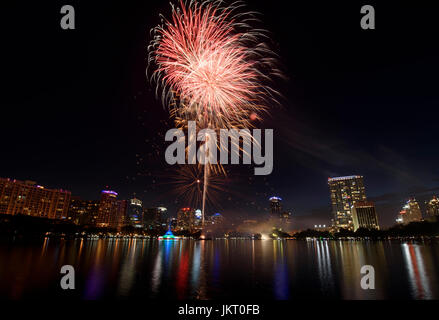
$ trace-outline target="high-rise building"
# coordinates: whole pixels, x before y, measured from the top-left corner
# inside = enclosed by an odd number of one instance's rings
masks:
[[[224,227],[223,221],[224,223],[224,216],[219,213],[214,213],[216,214],[209,215],[205,217],[205,226],[208,227],[215,227],[215,229],[219,229],[216,227],[222,226]],[[245,221],[244,222],[245,224]]]
[[[224,218],[220,213],[217,213],[213,214],[213,215],[209,217],[209,219],[213,225],[219,225],[223,223],[224,222]]]
[[[328,179],[332,209],[334,228],[338,230],[342,228],[353,230],[352,207],[357,201],[367,201],[363,178],[363,176],[354,175],[354,176],[337,177],[329,178]]]
[[[112,221],[117,214],[117,193],[113,191],[107,190],[102,190],[101,195],[100,204],[98,213],[97,224],[98,227],[110,227],[110,221]]]
[[[399,223],[403,224],[407,224],[413,222],[417,222],[422,220],[422,214],[418,203],[415,198],[410,198],[403,207],[399,214],[397,219],[395,220]]]
[[[143,227],[146,229],[155,229],[160,228],[167,227],[167,208],[163,207],[154,207],[152,208],[148,208],[144,209],[143,216]]]
[[[191,228],[194,229],[201,229],[202,227],[202,213],[201,209],[196,209],[194,212],[194,216],[192,220],[192,224]]]
[[[169,228],[172,230],[176,230],[178,225],[178,221],[177,218],[170,218],[169,221]]]
[[[281,218],[282,205],[281,204],[282,200],[281,198],[276,196],[273,196],[269,198],[270,204],[270,214],[272,218]]]
[[[129,201],[126,218],[126,224],[129,226],[137,228],[143,228],[143,214],[142,201],[136,198],[134,198]]]
[[[127,200],[117,200],[117,193],[109,190],[105,190],[101,192],[101,196],[98,214],[97,220],[96,222],[98,227],[105,227],[119,230],[123,225],[125,219],[127,208]]]
[[[188,207],[184,207],[186,208],[181,208],[177,213],[177,229],[180,230],[192,230],[195,219],[195,210],[192,209]]]
[[[155,228],[155,224],[154,223],[157,212],[158,211],[154,208],[145,208],[144,206],[143,211],[143,217],[142,221],[143,225],[143,228],[146,229],[150,230]]]
[[[110,221],[110,226],[115,229],[120,230],[124,225],[125,220],[126,222],[126,216],[128,208],[128,201],[126,200],[117,200],[116,205],[117,203],[117,211],[113,221],[111,223]]]
[[[162,227],[168,227],[168,213],[167,208],[166,208],[162,206],[160,207],[157,208],[157,209],[159,213],[158,218],[158,224]]]
[[[433,196],[433,198],[431,200],[426,202],[426,209],[427,217],[430,221],[431,220],[439,218],[439,199],[435,196]]]
[[[100,201],[94,200],[83,200],[78,197],[72,197],[70,203],[68,214],[68,219],[74,223],[78,225],[84,225],[95,226],[99,211]]]
[[[19,214],[54,219],[67,219],[71,193],[72,192],[60,189],[48,189],[39,185],[32,181],[21,181],[4,178],[0,178],[0,214],[4,214],[15,215]]]
[[[362,201],[358,201],[352,205],[352,213],[354,232],[360,228],[373,229],[379,229],[378,218],[376,213],[375,206],[373,202]]]

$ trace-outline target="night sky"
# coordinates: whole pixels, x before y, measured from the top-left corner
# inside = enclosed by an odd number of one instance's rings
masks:
[[[261,20],[271,34],[272,48],[280,55],[280,62],[287,79],[276,81],[276,87],[283,95],[280,106],[274,106],[261,126],[274,129],[274,172],[270,175],[256,177],[248,166],[228,168],[229,175],[207,213],[220,212],[231,218],[260,217],[267,215],[268,197],[276,194],[284,199],[284,208],[293,212],[295,229],[329,222],[331,217],[327,177],[357,174],[364,176],[368,198],[376,202],[380,223],[385,226],[391,225],[404,201],[410,196],[416,196],[421,203],[439,193],[439,95],[438,91],[439,57],[437,10],[430,4],[364,1],[334,2],[277,1],[249,1],[248,8],[262,13]],[[108,186],[126,199],[135,194],[148,206],[165,205],[172,215],[185,204],[172,183],[176,173],[164,160],[165,143],[163,135],[174,124],[160,102],[155,98],[154,87],[146,80],[147,50],[151,28],[159,23],[159,13],[170,14],[169,1],[144,1],[130,3],[105,1],[68,1],[76,9],[76,30],[61,30],[60,25],[60,8],[65,2],[19,2],[2,4],[1,34],[2,44],[1,145],[0,176],[23,180],[30,179],[48,187],[68,189],[85,199],[98,199],[101,190]],[[376,12],[376,30],[362,30],[360,9],[363,4],[374,4]]]

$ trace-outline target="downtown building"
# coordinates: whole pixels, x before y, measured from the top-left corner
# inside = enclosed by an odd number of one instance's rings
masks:
[[[439,199],[435,196],[433,196],[433,198],[425,203],[426,205],[426,212],[427,216],[426,218],[430,221],[437,221],[439,218]]]
[[[353,228],[355,232],[360,228],[371,229],[375,229],[379,230],[378,218],[376,213],[375,206],[373,202],[363,201],[358,201],[353,204],[352,209]]]
[[[396,220],[397,223],[402,224],[407,224],[413,222],[417,222],[422,221],[422,213],[419,205],[415,198],[410,198],[403,207],[401,211],[400,211],[397,219]]]
[[[273,196],[269,198],[270,206],[270,217],[273,218],[279,218],[281,217],[282,207],[282,198],[275,196]]]
[[[154,207],[150,208],[144,208],[143,211],[143,228],[147,230],[152,230],[166,228],[167,226],[167,208],[163,207]]]
[[[178,210],[177,215],[177,230],[180,231],[187,231],[191,230],[194,222],[195,216],[195,210],[189,207],[185,207]]]
[[[49,189],[39,185],[32,181],[21,181],[4,178],[0,178],[0,214],[16,215],[20,214],[25,215],[53,219],[67,219],[71,195],[70,191],[59,189]]]
[[[273,196],[269,198],[270,210],[270,215],[269,217],[272,223],[274,223],[278,228],[282,225],[289,224],[291,221],[291,212],[282,210],[282,198],[281,198],[277,196]]]
[[[119,231],[123,227],[126,215],[127,207],[127,200],[118,200],[117,198],[118,194],[116,192],[108,190],[103,190],[101,193],[101,197],[99,205],[98,215],[96,221],[96,225],[97,227],[114,229]]]
[[[83,200],[79,197],[71,197],[68,215],[68,220],[72,221],[74,224],[84,226],[95,226],[97,222],[98,215],[99,213],[100,201],[96,200]]]
[[[142,201],[136,198],[134,198],[129,200],[126,217],[126,221],[125,224],[130,227],[142,229],[143,227],[143,210]]]
[[[218,226],[222,225],[224,221],[224,217],[219,213],[216,213],[211,215],[205,216],[205,226]],[[244,222],[245,224],[245,221]]]
[[[328,178],[333,219],[333,228],[337,230],[344,229],[354,230],[354,227],[352,213],[352,209],[355,203],[361,201],[367,201],[365,189],[363,180],[363,176],[353,175],[354,176],[349,176]]]
[[[211,223],[209,224],[216,225],[220,225],[224,222],[224,218],[220,213],[216,213],[212,215],[207,217],[207,220]]]
[[[181,208],[177,213],[177,230],[182,231],[184,230],[189,231],[201,230],[202,228],[202,211],[199,209],[194,209],[187,207],[183,208]],[[206,221],[210,220],[208,219],[206,218]],[[210,223],[210,221],[209,222],[206,223]]]

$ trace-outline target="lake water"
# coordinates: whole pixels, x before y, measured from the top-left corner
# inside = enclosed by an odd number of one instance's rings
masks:
[[[0,298],[7,299],[61,297],[84,299],[128,298],[133,297],[168,299],[215,299],[228,298],[265,300],[274,299],[439,299],[439,244],[430,242],[405,243],[396,241],[367,242],[330,241],[260,240],[165,241],[141,239],[62,240],[46,239],[36,243],[0,243]],[[62,265],[74,265],[77,285],[75,290],[60,290],[60,269]],[[359,271],[363,265],[372,265],[375,270],[375,290],[362,290],[360,284],[362,275]]]

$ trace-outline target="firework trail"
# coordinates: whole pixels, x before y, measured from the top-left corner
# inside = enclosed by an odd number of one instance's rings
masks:
[[[270,87],[272,76],[282,76],[276,66],[276,56],[264,42],[267,38],[266,31],[254,28],[251,24],[257,22],[254,12],[244,12],[244,2],[235,2],[228,6],[222,1],[207,1],[201,2],[194,0],[186,3],[181,0],[177,6],[172,5],[172,13],[170,19],[162,18],[162,24],[152,29],[153,38],[148,48],[148,72],[151,78],[156,84],[156,94],[161,97],[163,104],[168,107],[177,127],[183,128],[187,126],[188,121],[196,121],[198,129],[208,128],[213,130],[251,127],[254,120],[261,119],[263,115],[276,100],[277,92]],[[212,165],[204,165],[203,214],[204,218],[204,205],[209,173],[216,170]]]
[[[172,191],[177,194],[177,199],[185,203],[185,206],[189,206],[193,208],[200,208],[200,203],[201,205],[203,200],[204,178],[204,166],[200,165],[183,165],[173,170],[172,182],[169,183],[174,186]],[[230,190],[226,186],[226,182],[228,179],[222,176],[216,175],[209,175],[209,188],[206,200],[210,205],[221,206],[221,205],[218,201],[219,196]]]

